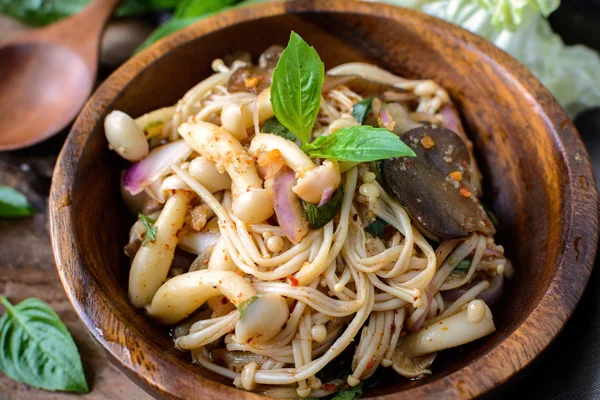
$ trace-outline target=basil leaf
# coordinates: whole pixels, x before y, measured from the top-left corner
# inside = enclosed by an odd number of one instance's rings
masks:
[[[297,138],[293,133],[282,124],[279,121],[275,116],[266,121],[264,125],[262,130],[264,133],[268,133],[276,135],[288,140],[295,142]]]
[[[247,309],[252,303],[258,299],[258,295],[255,295],[244,301],[237,306],[238,311],[239,310],[240,314],[240,318],[241,320],[244,316]]]
[[[304,143],[308,142],[320,107],[321,97],[321,90],[324,79],[324,66],[315,49],[311,47],[296,33],[292,32],[287,47],[282,53],[276,67],[273,72],[271,91],[271,101],[275,115],[280,122],[292,132]]]
[[[305,213],[309,222],[309,226],[313,229],[318,229],[324,226],[336,216],[341,208],[343,197],[343,188],[341,185],[327,203],[322,206],[317,206],[303,201]]]
[[[224,8],[228,7],[240,2],[240,0],[180,0],[176,6],[174,17],[179,18],[184,18],[191,17],[206,13],[219,11]]]
[[[363,382],[362,382],[356,386],[346,390],[342,390],[336,393],[334,397],[333,396],[331,400],[351,400],[358,399],[362,396]]]
[[[357,122],[362,125],[367,117],[370,111],[371,111],[373,98],[364,99],[353,106],[352,115]]]
[[[365,231],[370,234],[373,238],[377,238],[378,237],[384,239],[385,239],[384,231],[385,227],[389,225],[388,223],[381,219],[382,218],[377,217],[374,221],[364,228]]]
[[[354,126],[340,129],[327,136],[321,136],[317,138],[312,142],[304,145],[302,149],[310,155],[321,158],[334,159],[341,161],[366,162],[396,157],[414,157],[416,156],[413,150],[400,140],[400,138],[386,129],[367,126]]]
[[[157,231],[157,227],[152,226],[157,221],[143,214],[139,213],[138,216],[142,222],[146,229],[146,233],[143,240],[141,245],[144,246],[148,244],[148,242],[155,242],[156,238]]]
[[[31,206],[24,195],[12,188],[7,186],[0,186],[0,217],[26,217],[32,215],[35,211]]]
[[[469,270],[471,263],[471,261],[466,259],[464,259],[456,266],[452,272],[453,273],[465,273]]]
[[[36,298],[26,299],[14,307],[3,295],[0,301],[8,310],[0,320],[0,368],[6,375],[15,380],[39,388],[53,391],[57,390],[87,393],[89,389],[85,377],[80,357],[76,345],[67,329],[58,316],[48,305],[41,300]]]

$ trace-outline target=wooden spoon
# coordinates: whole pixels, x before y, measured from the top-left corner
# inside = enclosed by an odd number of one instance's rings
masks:
[[[13,150],[35,144],[55,134],[67,126],[75,117],[91,93],[96,76],[100,38],[103,27],[120,0],[93,0],[87,8],[76,15],[45,28],[37,30],[3,44],[0,48],[0,126],[0,150]]]

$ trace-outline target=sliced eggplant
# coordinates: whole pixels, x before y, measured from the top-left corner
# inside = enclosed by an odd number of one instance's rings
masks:
[[[455,132],[441,127],[421,126],[405,132],[401,139],[417,153],[415,158],[397,158],[384,160],[381,164],[382,179],[387,188],[410,213],[413,220],[427,236],[434,240],[465,237],[475,231],[487,234],[495,234],[495,228],[479,202],[476,194],[470,184],[471,166],[470,154],[464,142]]]
[[[262,53],[259,59],[259,65],[249,65],[236,69],[231,76],[228,82],[228,90],[230,93],[239,92],[246,92],[258,94],[271,85],[271,79],[273,71],[277,64],[283,50],[282,46],[272,46]]]

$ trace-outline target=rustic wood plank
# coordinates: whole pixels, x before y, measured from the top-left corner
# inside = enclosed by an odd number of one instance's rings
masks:
[[[24,152],[0,154],[0,184],[12,186],[24,193],[38,212],[31,218],[8,220],[0,220],[0,294],[6,295],[13,303],[17,303],[28,297],[38,297],[45,301],[57,312],[72,334],[82,356],[84,368],[91,392],[84,396],[72,394],[46,392],[12,380],[0,373],[0,400],[23,400],[42,399],[55,400],[79,397],[88,399],[137,400],[152,399],[145,392],[132,382],[111,363],[80,321],[68,300],[57,275],[47,227],[48,223],[47,202],[51,176],[61,140],[56,143],[48,142]]]

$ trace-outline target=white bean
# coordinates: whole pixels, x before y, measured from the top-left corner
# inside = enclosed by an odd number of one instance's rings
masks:
[[[249,224],[254,224],[262,222],[268,219],[274,213],[273,198],[266,189],[253,189],[248,192],[240,194],[232,203],[232,210],[236,217]]]
[[[142,307],[150,303],[153,296],[166,279],[174,254],[178,240],[177,235],[182,227],[189,208],[189,203],[194,194],[184,191],[178,191],[168,199],[155,224],[156,232],[156,241],[149,241],[139,249],[132,263],[129,279],[129,294],[132,304],[136,307]]]
[[[223,106],[221,114],[221,121],[222,127],[234,135],[240,141],[247,139],[247,128],[251,127],[253,122],[252,115],[251,104],[247,103],[244,104],[228,103]]]
[[[235,331],[236,340],[240,343],[250,343],[255,344],[262,343],[270,339],[280,332],[287,321],[289,316],[289,309],[287,303],[283,297],[277,294],[269,293],[258,297],[246,307],[243,314],[237,323]]]
[[[204,158],[205,157],[200,156],[192,160],[188,168],[188,172],[208,190],[212,193],[222,190],[230,188],[231,184],[231,179],[227,173],[222,173],[218,171],[214,164]]]
[[[106,116],[104,122],[105,134],[109,143],[109,147],[117,152],[120,156],[129,161],[135,162],[140,160],[148,155],[149,151],[149,146],[143,131],[135,122],[131,117],[122,111],[115,110]]]

